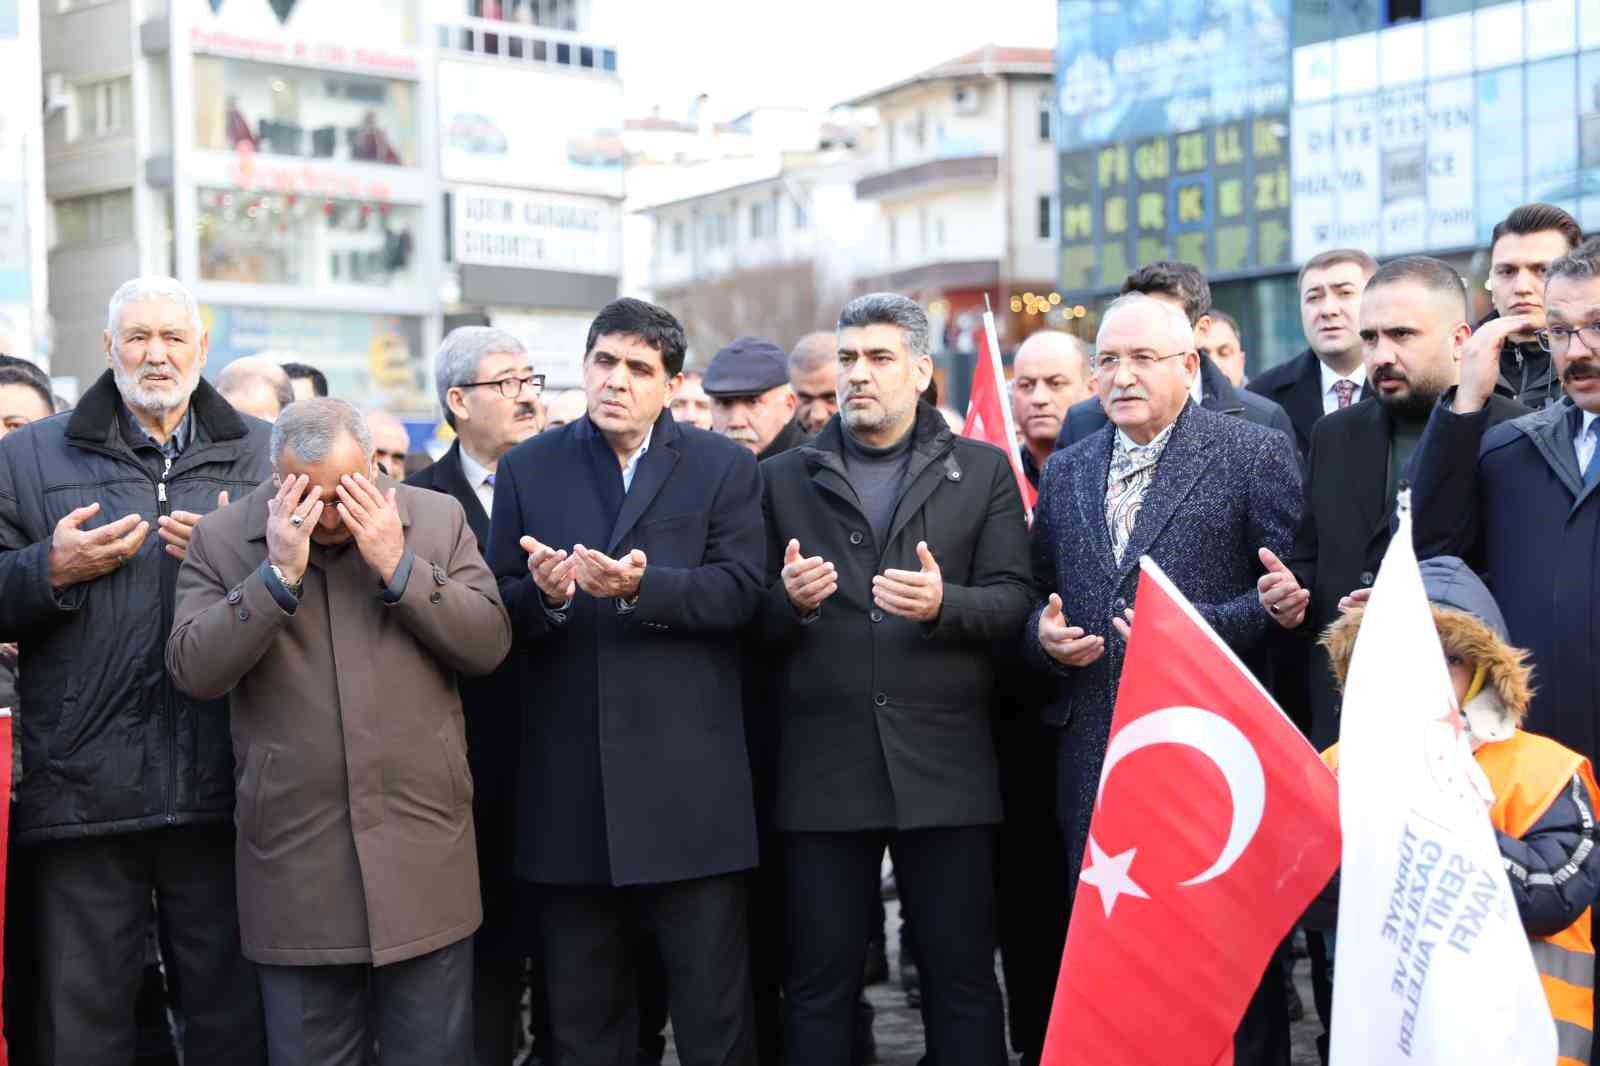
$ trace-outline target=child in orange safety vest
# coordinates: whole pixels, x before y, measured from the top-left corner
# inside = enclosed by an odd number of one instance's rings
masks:
[[[1600,898],[1600,849],[1595,820],[1595,802],[1600,793],[1589,760],[1552,740],[1519,728],[1532,696],[1532,667],[1526,663],[1527,653],[1508,644],[1503,616],[1487,587],[1461,559],[1443,557],[1421,563],[1424,584],[1477,761],[1495,795],[1490,814],[1509,881],[1558,1030],[1559,1066],[1588,1066],[1593,1038],[1595,959],[1590,909]],[[1356,606],[1330,625],[1321,638],[1339,684],[1343,684],[1365,609]],[[1337,771],[1337,744],[1323,758]],[[1307,926],[1322,925],[1307,914]]]

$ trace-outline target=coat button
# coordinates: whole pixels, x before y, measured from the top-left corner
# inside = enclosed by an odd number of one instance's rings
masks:
[[[948,479],[953,482],[959,482],[961,479],[961,472],[958,470],[951,470],[948,474]]]
[[[1360,574],[1360,581],[1362,586],[1369,587],[1374,583],[1375,578],[1373,572],[1367,571]]]
[[[886,706],[889,698],[883,693],[877,693],[874,698],[874,704],[879,708]]]
[[[884,615],[882,611],[878,609],[874,609],[869,613],[869,617],[872,622],[877,623],[883,621]]]
[[[240,590],[236,588],[231,590],[226,597],[226,602],[230,604],[238,604],[242,598],[242,594]]]
[[[248,621],[249,617],[249,611],[242,607],[237,610],[237,617],[239,621],[244,622]]]
[[[444,571],[439,565],[435,564],[432,570],[434,580],[437,585],[444,586],[447,582],[447,577]]]
[[[437,604],[442,601],[442,594],[438,591],[434,591],[429,598],[430,603]]]
[[[1127,603],[1125,599],[1118,597],[1114,603],[1114,610],[1119,613],[1123,611],[1127,608]]]
[[[852,531],[849,536],[849,542],[853,545],[860,545],[864,539],[863,534],[859,531]]]

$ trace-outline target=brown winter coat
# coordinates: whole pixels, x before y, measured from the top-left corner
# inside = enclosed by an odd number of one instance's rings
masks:
[[[398,485],[396,502],[415,561],[401,599],[391,606],[380,599],[380,582],[352,542],[331,549],[312,544],[300,602],[291,615],[275,602],[263,578],[269,481],[244,499],[209,515],[197,526],[178,580],[175,622],[165,656],[178,688],[200,699],[229,695],[237,790],[237,888],[244,955],[257,962],[277,965],[386,964],[420,956],[468,937],[482,921],[458,674],[485,675],[501,662],[510,645],[509,619],[457,501],[444,495]]]

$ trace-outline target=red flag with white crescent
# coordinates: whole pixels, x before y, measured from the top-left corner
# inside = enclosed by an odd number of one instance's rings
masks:
[[[1038,493],[1028,480],[1021,464],[1011,403],[1007,394],[994,317],[992,311],[984,311],[984,329],[979,336],[979,349],[962,436],[970,439],[981,440],[998,447],[1009,456],[1026,512],[1031,517]]]
[[[1232,1037],[1277,947],[1341,862],[1336,779],[1255,678],[1150,559],[1142,559],[1134,622],[1113,715],[1041,1066],[1205,1066],[1232,1062]]]

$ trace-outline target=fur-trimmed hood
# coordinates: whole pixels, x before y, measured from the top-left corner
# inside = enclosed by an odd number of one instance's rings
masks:
[[[1486,587],[1459,559],[1436,559],[1424,564],[1424,577],[1433,616],[1445,654],[1458,656],[1487,671],[1483,687],[1464,707],[1476,738],[1486,741],[1506,739],[1510,727],[1522,723],[1533,697],[1532,668],[1527,662],[1528,652],[1513,646],[1503,637],[1504,623]],[[1337,683],[1342,691],[1365,609],[1360,606],[1342,615],[1325,630],[1319,643],[1327,651]],[[1497,719],[1505,725],[1495,728]]]

